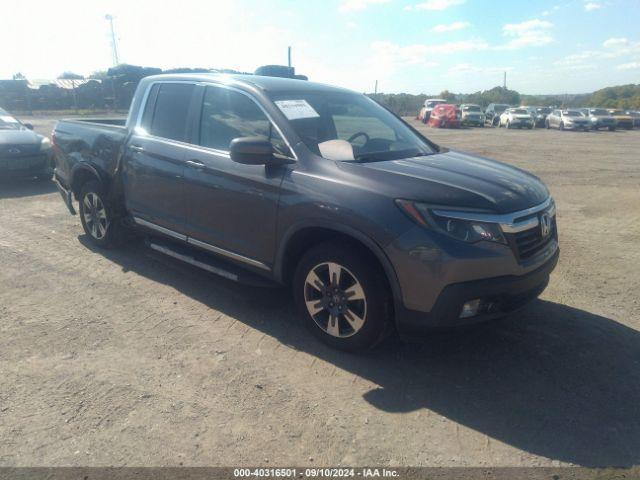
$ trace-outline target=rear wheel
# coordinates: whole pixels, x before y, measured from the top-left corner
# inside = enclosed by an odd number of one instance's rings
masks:
[[[562,122],[560,122],[559,127],[560,130],[564,130],[564,123]]]
[[[79,202],[80,217],[83,228],[88,237],[92,243],[102,248],[110,248],[116,246],[120,237],[120,226],[114,217],[113,210],[106,199],[106,195],[104,189],[100,183],[92,180],[84,184],[81,190]]]
[[[383,339],[391,318],[391,296],[383,272],[355,247],[332,242],[328,242],[312,248],[304,255],[297,267],[293,283],[294,296],[299,314],[305,325],[315,336],[328,345],[345,351],[357,351],[373,347]]]

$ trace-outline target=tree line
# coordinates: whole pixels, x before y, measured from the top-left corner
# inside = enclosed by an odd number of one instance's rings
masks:
[[[403,93],[397,94],[389,94],[381,93],[368,95],[373,99],[386,106],[398,115],[416,115],[427,98],[440,98],[455,104],[470,103],[477,104],[485,108],[491,103],[502,103],[511,105],[554,106],[561,108],[595,107],[614,108],[628,110],[640,110],[640,83],[620,86],[608,87],[589,94],[533,95],[522,94],[516,91],[497,86],[489,90],[480,91],[470,94],[452,93],[446,90],[437,95],[430,95],[422,94],[416,95]]]
[[[96,110],[124,110],[128,108],[138,83],[143,77],[163,73],[204,73],[208,72],[229,73],[246,73],[228,69],[184,68],[167,70],[123,64],[108,70],[95,72],[87,79],[72,72],[65,72],[57,78],[71,81],[72,88],[62,88],[54,84],[33,88],[24,76],[18,73],[12,80],[0,80],[0,107],[12,111],[65,110],[69,109]],[[555,106],[567,108],[590,106],[596,107],[630,109],[640,110],[640,83],[605,88],[589,94],[539,95],[527,95],[498,86],[491,89],[468,94],[453,93],[446,90],[437,95],[399,93],[395,94],[376,93],[369,96],[399,115],[415,115],[427,98],[442,98],[452,103],[473,103],[485,107],[491,103],[504,103],[512,105],[528,105]]]

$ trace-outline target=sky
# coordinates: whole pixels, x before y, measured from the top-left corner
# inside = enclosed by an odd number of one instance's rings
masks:
[[[379,92],[438,93],[445,89],[458,93],[469,93],[501,85],[506,70],[508,87],[524,93],[587,93],[606,86],[640,82],[640,0],[510,0],[506,1],[486,0],[169,0],[0,0],[0,31],[5,39],[0,44],[0,80],[19,72],[31,79],[53,79],[66,70],[86,75],[113,65],[107,13],[114,17],[120,62],[161,68],[186,67],[228,68],[251,72],[264,64],[287,64],[287,45],[293,48],[292,60],[297,73],[308,75],[310,80],[337,85],[363,92],[372,92],[377,79]]]

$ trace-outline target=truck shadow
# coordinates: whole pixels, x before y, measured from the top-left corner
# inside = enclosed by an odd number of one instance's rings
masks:
[[[11,198],[18,198],[41,195],[48,194],[57,191],[55,184],[50,180],[26,179],[0,179],[0,199]]]
[[[368,403],[385,412],[409,412],[425,408],[499,441],[539,456],[585,466],[629,466],[640,463],[640,333],[611,319],[561,304],[538,300],[515,317],[445,333],[438,333],[422,344],[403,344],[393,337],[371,353],[352,355],[326,348],[296,323],[288,289],[260,289],[241,286],[151,252],[138,241],[123,250],[98,252],[128,271],[134,271],[154,281],[169,285],[181,293],[268,335],[293,348],[310,354],[378,385],[363,396]],[[80,236],[81,243],[93,249],[87,240]]]

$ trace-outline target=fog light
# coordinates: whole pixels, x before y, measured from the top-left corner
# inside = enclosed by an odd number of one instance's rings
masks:
[[[463,304],[459,318],[467,318],[475,316],[478,312],[481,306],[481,299],[475,299],[466,302]]]

